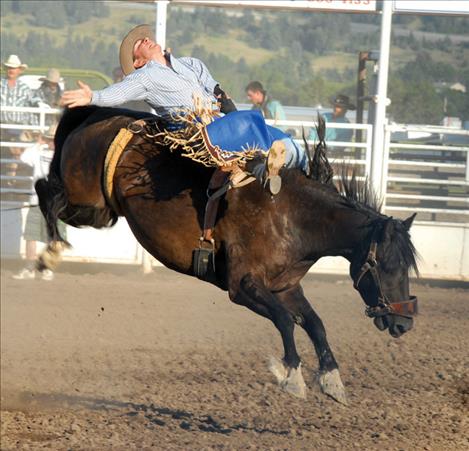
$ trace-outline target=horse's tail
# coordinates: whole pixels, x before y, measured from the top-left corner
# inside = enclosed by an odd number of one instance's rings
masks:
[[[65,238],[62,236],[58,227],[58,221],[60,213],[67,207],[67,201],[62,181],[53,176],[48,179],[42,178],[35,182],[35,189],[38,196],[40,209],[46,221],[47,232],[49,241],[56,242],[62,242],[69,245]]]

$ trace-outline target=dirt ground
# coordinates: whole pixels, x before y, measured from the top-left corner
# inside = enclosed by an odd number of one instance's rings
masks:
[[[270,322],[239,306],[230,303],[225,293],[203,282],[162,269],[146,277],[136,272],[79,274],[75,272],[59,272],[53,282],[11,280],[12,270],[1,270],[1,450],[65,450],[271,450],[469,450],[469,380],[468,375],[469,291],[461,288],[443,289],[420,284],[412,290],[419,298],[421,312],[414,329],[399,340],[378,331],[364,315],[364,305],[348,280],[319,280],[309,276],[304,283],[305,293],[323,320],[347,390],[349,406],[340,405],[322,394],[314,380],[318,364],[312,346],[303,331],[297,330],[298,348],[303,360],[303,373],[309,390],[305,401],[282,392],[266,367],[269,356],[282,356],[280,336]]]

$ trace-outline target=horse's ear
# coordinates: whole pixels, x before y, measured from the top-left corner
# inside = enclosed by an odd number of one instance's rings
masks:
[[[403,221],[403,224],[406,230],[409,231],[412,224],[417,214],[418,213],[415,213],[413,214]]]

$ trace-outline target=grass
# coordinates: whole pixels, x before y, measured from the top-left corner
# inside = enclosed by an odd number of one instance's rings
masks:
[[[262,64],[275,56],[275,52],[264,49],[252,47],[247,43],[232,36],[228,37],[224,36],[201,36],[196,42],[182,46],[180,50],[176,54],[190,54],[190,52],[195,45],[204,46],[209,53],[222,54],[230,58],[231,60],[236,61],[243,57],[248,65],[253,64]]]

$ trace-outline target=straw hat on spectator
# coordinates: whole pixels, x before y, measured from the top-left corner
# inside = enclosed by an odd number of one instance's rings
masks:
[[[19,68],[24,69],[28,67],[27,64],[23,64],[18,56],[14,54],[11,54],[6,61],[2,62],[4,66],[10,68]]]
[[[119,55],[121,67],[125,75],[127,75],[134,71],[135,69],[133,65],[134,61],[133,50],[136,42],[141,39],[148,38],[155,40],[154,32],[150,26],[146,24],[142,24],[135,27],[126,35],[121,44],[120,49]]]
[[[47,81],[51,83],[57,84],[62,81],[60,74],[60,73],[57,69],[53,68],[52,68],[48,70],[47,75],[46,77],[42,77],[38,79],[41,81]]]
[[[47,139],[54,139],[57,130],[58,124],[56,123],[54,123],[44,132],[43,137]]]

